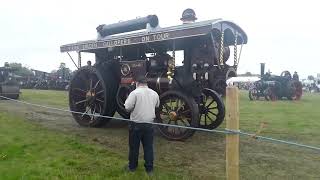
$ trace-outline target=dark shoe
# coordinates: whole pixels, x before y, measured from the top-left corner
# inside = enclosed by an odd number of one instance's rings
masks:
[[[153,170],[149,171],[146,171],[147,175],[149,176],[153,176]]]
[[[124,171],[129,172],[133,172],[137,169],[130,169],[127,164],[124,168]]]

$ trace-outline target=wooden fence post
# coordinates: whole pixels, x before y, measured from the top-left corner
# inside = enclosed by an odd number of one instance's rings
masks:
[[[239,180],[239,134],[227,134],[226,137],[226,174],[227,180]],[[236,87],[227,87],[226,92],[226,128],[232,130],[238,131],[239,129],[239,95],[238,88]]]

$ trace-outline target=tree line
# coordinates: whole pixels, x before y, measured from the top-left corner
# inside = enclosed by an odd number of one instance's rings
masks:
[[[18,76],[25,77],[32,77],[36,75],[35,72],[35,71],[40,72],[44,72],[42,71],[41,71],[29,68],[24,66],[20,63],[13,62],[8,64],[8,65],[14,69],[15,69],[14,74]],[[54,76],[62,78],[69,79],[71,76],[72,75],[72,71],[67,67],[66,68],[66,64],[62,62],[57,69],[52,70],[50,73],[53,77]]]

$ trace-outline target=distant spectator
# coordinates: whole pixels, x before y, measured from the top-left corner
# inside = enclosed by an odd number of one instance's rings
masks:
[[[299,77],[296,71],[295,71],[293,75],[293,80],[295,80],[299,81]]]

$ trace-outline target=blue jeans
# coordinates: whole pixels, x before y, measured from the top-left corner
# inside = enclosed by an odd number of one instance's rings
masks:
[[[153,170],[153,162],[154,158],[153,149],[153,129],[151,124],[143,123],[138,123],[130,122],[129,125],[129,168],[130,170],[134,170],[137,168],[138,164],[140,142],[142,143],[144,152],[144,158],[145,162],[144,166],[146,171],[149,172]]]

